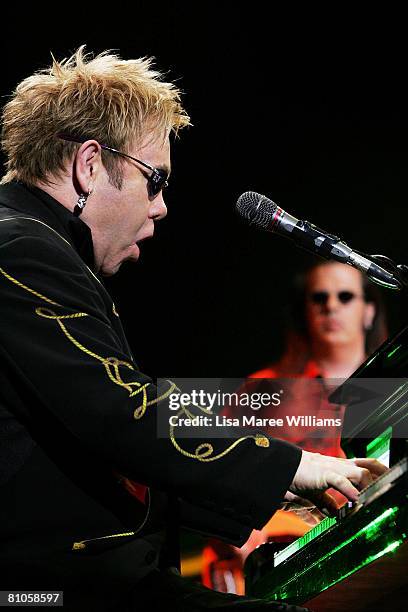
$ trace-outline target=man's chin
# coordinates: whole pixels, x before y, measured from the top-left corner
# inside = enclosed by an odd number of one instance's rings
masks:
[[[140,255],[140,251],[138,245],[134,244],[128,252],[128,255],[116,263],[112,262],[103,262],[103,263],[99,271],[100,274],[105,277],[111,276],[117,273],[119,269],[124,262],[129,262],[136,263],[139,259]]]
[[[325,344],[334,346],[347,344],[349,341],[348,335],[343,332],[345,331],[338,331],[326,332],[321,335],[321,341]]]
[[[118,267],[113,270],[108,270],[110,271],[105,270],[101,270],[99,274],[103,277],[108,277],[112,276],[117,273],[120,267],[120,264]]]
[[[99,270],[99,274],[103,277],[108,277],[112,276],[117,273],[121,266],[123,262],[122,261],[116,264],[103,264]]]

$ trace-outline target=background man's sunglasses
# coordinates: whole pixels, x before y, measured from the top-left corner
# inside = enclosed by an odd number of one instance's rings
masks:
[[[321,291],[319,292],[312,292],[309,297],[310,301],[314,304],[321,305],[326,305],[328,301],[330,293]],[[341,291],[336,294],[339,302],[343,304],[346,304],[350,302],[354,299],[358,297],[363,297],[362,295],[356,294],[350,291]]]
[[[132,160],[146,168],[151,170],[152,174],[147,177],[147,185],[149,197],[156,197],[160,192],[160,191],[168,186],[168,176],[165,170],[160,168],[156,168],[145,162],[113,148],[99,143],[102,149]],[[81,143],[87,142],[85,141],[90,139],[87,137],[72,136],[68,134],[58,133],[57,137],[63,140],[72,142]]]

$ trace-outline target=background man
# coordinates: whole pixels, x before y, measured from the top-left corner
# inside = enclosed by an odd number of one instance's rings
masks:
[[[387,337],[384,309],[378,289],[359,271],[349,266],[333,262],[319,262],[300,274],[294,279],[292,291],[286,298],[290,314],[288,325],[285,350],[279,361],[251,374],[246,389],[254,392],[271,391],[272,379],[281,379],[280,386],[290,386],[291,399],[285,397],[280,406],[263,406],[256,414],[261,418],[282,418],[285,424],[285,415],[309,415],[318,418],[343,418],[344,407],[331,404],[328,397],[334,386],[350,376],[370,354],[374,352]],[[245,593],[242,566],[248,554],[260,544],[270,539],[277,541],[289,541],[302,535],[310,529],[314,519],[311,515],[306,523],[300,516],[278,510],[261,532],[254,531],[241,549],[213,540],[204,548],[203,583],[224,592]],[[264,428],[267,433],[291,442],[306,450],[339,457],[345,457],[341,444],[341,430],[308,426],[301,427]],[[232,405],[223,411],[228,417],[242,415],[244,411]],[[339,504],[344,503],[344,496],[336,496]]]

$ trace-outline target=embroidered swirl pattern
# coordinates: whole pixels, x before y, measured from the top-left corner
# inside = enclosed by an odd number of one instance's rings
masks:
[[[88,313],[82,312],[62,315],[57,313],[47,306],[39,306],[34,309],[37,316],[50,320],[55,321],[67,339],[79,350],[101,363],[104,367],[107,375],[111,382],[127,390],[130,398],[142,394],[141,404],[133,411],[133,418],[138,420],[143,417],[148,406],[153,405],[167,398],[173,391],[178,389],[174,382],[168,381],[170,385],[169,389],[159,397],[148,400],[147,389],[151,383],[142,384],[137,381],[125,382],[121,376],[120,367],[135,371],[133,365],[128,362],[113,356],[103,357],[86,347],[74,337],[65,324],[66,320],[89,317]],[[177,441],[174,432],[175,426],[170,426],[170,439],[176,450],[186,457],[202,462],[211,462],[222,458],[247,439],[253,439],[258,447],[269,448],[269,439],[260,434],[244,436],[236,440],[222,452],[215,455],[213,445],[209,442],[205,442],[198,445],[192,453],[181,447]],[[61,305],[17,280],[0,267],[0,272],[4,278],[48,304],[62,308]],[[187,406],[183,406],[177,414],[178,417],[183,413],[193,416],[187,410]],[[116,310],[113,305],[113,312],[117,315]],[[195,408],[206,409],[196,405]]]

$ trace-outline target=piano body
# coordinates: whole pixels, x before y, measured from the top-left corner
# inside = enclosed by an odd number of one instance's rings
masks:
[[[332,394],[331,401],[347,405],[342,434],[342,443],[349,456],[373,456],[390,465],[390,470],[361,492],[357,504],[349,503],[340,508],[335,518],[326,518],[302,537],[279,551],[274,543],[262,545],[249,556],[245,565],[246,593],[271,601],[277,600],[306,605],[316,612],[346,610],[359,611],[408,610],[408,468],[407,449],[408,427],[408,326],[394,337],[383,344],[345,383]]]

